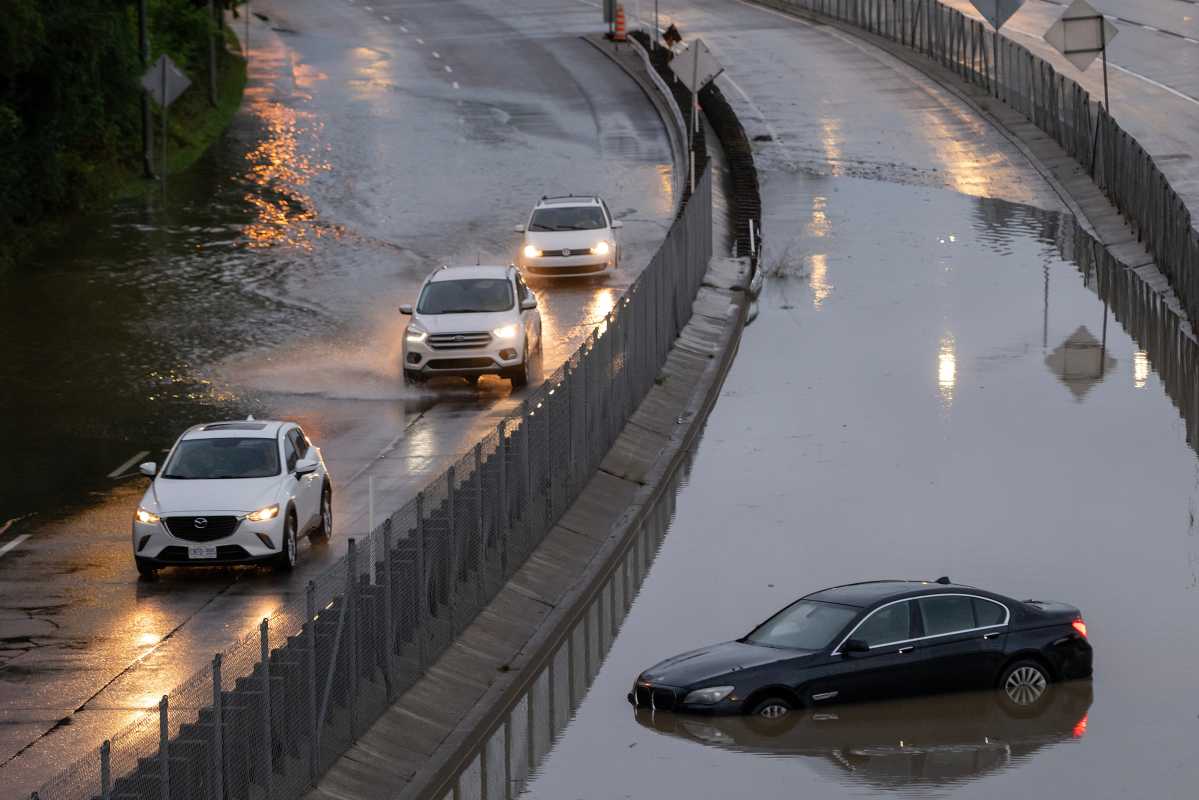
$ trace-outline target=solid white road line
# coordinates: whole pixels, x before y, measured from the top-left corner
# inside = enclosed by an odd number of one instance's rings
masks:
[[[146,456],[149,455],[149,451],[140,451],[106,476],[109,478],[114,479],[120,476]]]
[[[28,539],[30,535],[28,534],[23,534],[16,537],[11,541],[0,547],[0,557],[2,557]]]

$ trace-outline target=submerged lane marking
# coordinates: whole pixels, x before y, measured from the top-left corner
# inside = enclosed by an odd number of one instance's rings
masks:
[[[28,539],[31,536],[28,534],[22,534],[0,548],[0,557],[2,557]]]
[[[107,475],[111,479],[116,479],[141,459],[150,454],[149,451],[140,451]]]

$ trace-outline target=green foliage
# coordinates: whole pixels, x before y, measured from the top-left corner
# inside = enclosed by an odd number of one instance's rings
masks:
[[[114,174],[138,169],[141,146],[139,79],[143,69],[138,47],[137,0],[4,0],[0,23],[0,268],[5,258],[4,248],[17,232],[50,217],[79,208],[109,192]],[[191,92],[207,92],[207,38],[215,31],[206,0],[147,0],[152,60],[165,51],[194,80]]]

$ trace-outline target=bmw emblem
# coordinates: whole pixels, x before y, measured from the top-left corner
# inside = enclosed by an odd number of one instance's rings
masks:
[[[208,523],[208,518],[199,517],[194,519],[193,524],[196,529],[203,529],[207,527]]]

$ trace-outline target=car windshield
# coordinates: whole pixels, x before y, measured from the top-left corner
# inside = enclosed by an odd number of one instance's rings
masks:
[[[417,309],[418,313],[431,314],[496,312],[512,309],[514,301],[511,283],[506,279],[435,280],[427,285],[421,295]]]
[[[573,207],[548,207],[535,210],[527,230],[538,231],[594,230],[604,228],[608,225],[599,206],[575,206]]]
[[[743,640],[751,643],[780,648],[816,651],[829,647],[834,637],[858,614],[858,609],[833,604],[807,600],[800,600],[778,613],[755,629]]]
[[[279,474],[280,468],[278,449],[275,439],[262,437],[246,438],[222,437],[186,440],[180,442],[160,476],[169,479],[224,479],[269,477]]]

